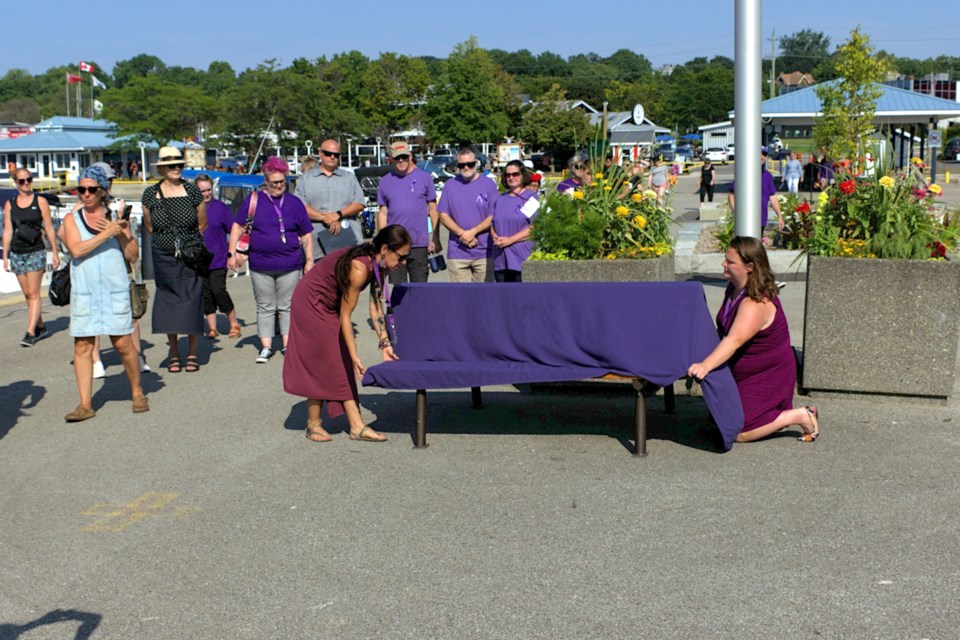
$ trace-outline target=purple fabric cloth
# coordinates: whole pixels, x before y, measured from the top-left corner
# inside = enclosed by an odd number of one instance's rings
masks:
[[[531,219],[521,212],[521,208],[531,199],[540,200],[536,191],[524,190],[519,195],[501,194],[495,202],[494,211],[493,227],[498,236],[511,236],[529,227],[531,223]],[[494,266],[495,271],[507,269],[521,271],[523,262],[528,259],[533,249],[533,241],[527,240],[515,243],[503,249],[493,246]]]
[[[429,216],[428,202],[436,201],[436,189],[431,175],[422,169],[416,168],[402,177],[392,172],[381,178],[378,189],[377,201],[379,205],[388,207],[387,224],[400,224],[408,231],[412,240],[412,247],[427,247],[429,242],[428,224]]]
[[[707,358],[719,341],[700,282],[670,283],[533,283],[407,284],[398,286],[392,296],[398,338],[396,350],[400,360],[369,367],[362,383],[390,389],[442,389],[503,384],[575,380],[612,373],[639,377],[663,386],[685,377],[690,364]],[[737,389],[729,368],[720,367],[709,374],[702,383],[704,398],[722,434],[725,448],[729,449],[743,426],[743,414]]]
[[[768,219],[768,213],[770,198],[776,194],[777,190],[773,176],[763,167],[761,175],[761,229],[766,227]],[[734,193],[735,189],[735,181],[731,181],[729,189],[730,193]]]
[[[312,233],[312,225],[302,201],[293,194],[285,193],[282,199],[272,200],[266,192],[260,191],[254,215],[254,222],[250,241],[249,268],[256,271],[294,271],[302,268],[304,259],[299,236]],[[246,222],[251,194],[243,201],[233,221],[242,227]],[[281,237],[279,217],[272,203],[278,204],[282,215],[285,233]]]
[[[782,412],[793,408],[793,397],[796,384],[796,362],[790,339],[788,325],[779,298],[773,298],[776,314],[770,326],[761,331],[735,352],[727,363],[736,382],[744,414],[744,431],[749,431],[773,422]],[[728,285],[724,300],[716,319],[720,339],[728,334],[744,297],[733,298],[734,285]],[[729,302],[730,308],[725,312]]]
[[[213,199],[207,204],[206,211],[207,225],[202,237],[206,247],[214,256],[210,265],[210,270],[226,269],[228,246],[228,237],[234,221],[234,215],[226,205],[217,199]]]
[[[437,207],[439,212],[447,214],[462,228],[470,229],[478,225],[493,212],[493,205],[499,195],[495,181],[482,175],[467,183],[462,182],[459,177],[448,180],[445,184]],[[457,238],[451,234],[448,245],[448,258],[470,260],[485,259],[491,239],[488,231],[477,235],[477,247],[469,248],[461,244]]]
[[[571,177],[557,184],[556,188],[558,192],[562,192],[566,191],[570,189],[575,189],[583,186],[578,182],[572,177]]]

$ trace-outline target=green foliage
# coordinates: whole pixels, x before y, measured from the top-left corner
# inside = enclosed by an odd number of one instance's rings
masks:
[[[838,48],[837,72],[840,78],[832,82],[819,84],[815,90],[822,103],[822,115],[815,118],[813,133],[814,140],[818,147],[825,148],[831,157],[863,157],[869,134],[873,131],[873,119],[877,101],[882,91],[876,83],[882,81],[886,69],[882,61],[873,55],[868,38],[857,28],[851,32],[849,40]]]
[[[537,250],[537,258],[556,259],[639,259],[671,254],[673,250],[673,240],[670,230],[671,219],[669,207],[657,203],[655,192],[636,190],[621,171],[604,178],[602,173],[596,174],[590,182],[568,193],[553,192],[547,196],[543,209],[531,228],[531,235]]]
[[[515,90],[507,92],[512,86],[512,81],[491,59],[487,52],[478,46],[476,38],[472,38],[458,45],[448,58],[440,77],[429,96],[422,123],[429,137],[435,141],[465,143],[489,140],[498,141],[507,135],[509,123],[508,104],[515,101]]]
[[[173,84],[152,74],[147,76],[133,78],[124,88],[112,88],[103,92],[100,99],[105,104],[103,117],[118,123],[120,135],[132,135],[155,140],[161,144],[189,136],[195,135],[197,124],[211,119],[216,111],[216,102],[199,88]]]
[[[523,112],[518,132],[521,139],[530,144],[557,153],[568,153],[585,144],[591,138],[591,129],[588,116],[581,109],[570,109],[563,103],[566,99],[566,93],[555,83],[549,91],[540,97],[534,105]]]
[[[816,32],[810,29],[804,29],[789,35],[781,36],[779,40],[781,53],[777,60],[777,69],[787,73],[797,71],[810,73],[819,64],[829,57],[830,38],[821,32]],[[819,81],[819,77],[813,76]]]
[[[735,219],[731,211],[727,211],[723,217],[719,220],[713,231],[714,237],[725,251],[736,234],[735,231]]]

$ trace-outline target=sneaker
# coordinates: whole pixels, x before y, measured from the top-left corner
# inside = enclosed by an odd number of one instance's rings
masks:
[[[269,348],[263,348],[260,352],[258,358],[256,359],[256,363],[267,363],[269,359],[272,355],[272,350]]]
[[[280,354],[283,356],[287,355],[286,354],[286,347],[282,348],[281,347]]]
[[[152,371],[151,367],[147,363],[144,357],[141,355],[139,358],[140,372],[143,373]]]
[[[35,329],[35,340],[39,340],[47,336],[48,332],[44,324],[40,326]]]
[[[33,347],[36,343],[37,339],[35,336],[25,332],[24,336],[20,342],[21,346],[26,347]]]
[[[101,360],[93,363],[93,379],[101,379],[105,377],[105,368]]]

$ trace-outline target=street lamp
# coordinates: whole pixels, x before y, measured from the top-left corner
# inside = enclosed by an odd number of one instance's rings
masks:
[[[146,183],[146,173],[145,166],[146,168],[145,155],[146,143],[142,141],[137,142],[141,152],[141,158],[140,169],[141,173],[142,183]]]
[[[380,136],[376,136],[377,150],[377,166],[381,166],[381,141],[382,141]]]

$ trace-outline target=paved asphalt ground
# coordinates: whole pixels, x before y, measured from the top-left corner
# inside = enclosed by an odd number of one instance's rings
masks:
[[[824,435],[814,444],[797,443],[798,430],[718,454],[701,398],[679,396],[677,416],[664,416],[659,399],[651,403],[652,438],[647,459],[634,459],[627,450],[632,398],[620,389],[585,390],[502,387],[485,390],[486,409],[470,410],[468,391],[431,393],[429,449],[412,449],[413,393],[361,390],[365,418],[391,437],[387,444],[349,442],[342,419],[327,421],[335,442],[317,445],[304,439],[305,404],[281,390],[282,356],[256,366],[254,307],[248,279],[228,282],[246,326],[241,341],[202,339],[201,372],[170,374],[159,367],[166,349],[144,322],[148,359],[155,371],[144,378],[152,411],[133,416],[117,354],[105,349],[108,377],[95,383],[96,418],[74,426],[62,419],[77,403],[65,309],[44,307],[52,335],[30,350],[21,348],[25,307],[12,295],[0,304],[0,639],[575,638],[730,638],[946,639],[960,637],[960,414],[956,400],[949,406],[851,398],[818,398]],[[802,342],[803,282],[790,282],[783,294],[795,344]],[[674,201],[680,213],[696,207],[691,178],[683,178]],[[373,334],[362,325],[360,345],[366,363],[375,362]],[[720,280],[703,278],[708,301],[715,310],[722,295]]]

